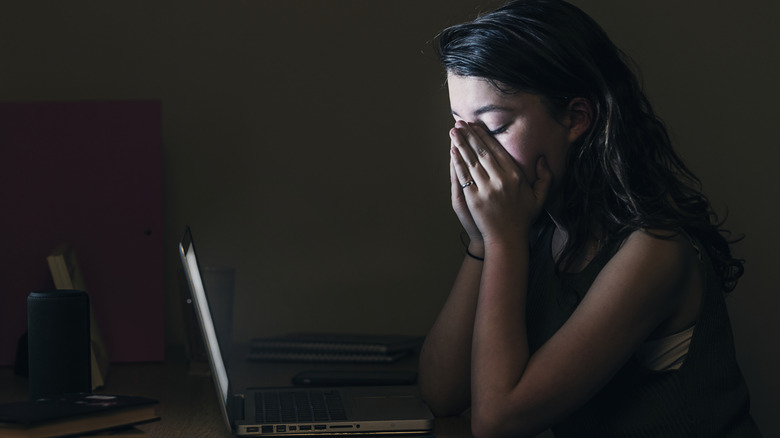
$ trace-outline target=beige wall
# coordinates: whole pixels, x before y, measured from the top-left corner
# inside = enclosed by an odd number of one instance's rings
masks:
[[[425,333],[443,301],[460,258],[459,227],[449,208],[446,131],[450,124],[441,73],[428,42],[445,25],[466,19],[491,2],[478,0],[367,0],[115,1],[84,0],[67,2],[6,2],[0,8],[0,100],[158,99],[163,102],[164,227],[169,342],[181,341],[175,245],[186,223],[193,227],[205,264],[236,267],[235,330],[239,338],[298,329]],[[580,0],[575,2],[593,15],[641,65],[649,96],[669,125],[680,151],[704,182],[705,190],[720,210],[730,209],[729,228],[748,237],[735,251],[748,260],[745,278],[729,301],[741,363],[754,395],[754,414],[767,436],[780,436],[774,413],[779,409],[778,294],[773,263],[779,246],[776,163],[780,162],[780,141],[773,119],[779,95],[777,86],[780,6],[771,1],[715,2]]]

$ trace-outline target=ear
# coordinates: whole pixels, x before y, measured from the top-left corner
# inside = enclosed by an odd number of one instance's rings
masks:
[[[569,129],[569,141],[573,143],[585,134],[591,126],[593,115],[593,109],[591,104],[586,98],[574,98],[569,102],[568,107]]]

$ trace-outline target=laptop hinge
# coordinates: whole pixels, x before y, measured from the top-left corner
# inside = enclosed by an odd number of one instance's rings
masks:
[[[235,394],[228,398],[227,408],[228,412],[232,414],[233,421],[243,421],[245,414],[245,405],[244,398],[243,394]]]

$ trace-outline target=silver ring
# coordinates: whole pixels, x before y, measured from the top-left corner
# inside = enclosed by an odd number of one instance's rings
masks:
[[[474,184],[475,184],[474,180],[470,180],[465,183],[461,185],[462,190],[463,189]]]

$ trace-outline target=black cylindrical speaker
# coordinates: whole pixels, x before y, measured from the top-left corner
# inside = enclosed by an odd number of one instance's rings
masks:
[[[48,290],[32,292],[28,297],[28,346],[29,368],[29,394],[31,400],[58,394],[82,392],[91,392],[90,319],[90,310],[87,292],[74,290]]]

